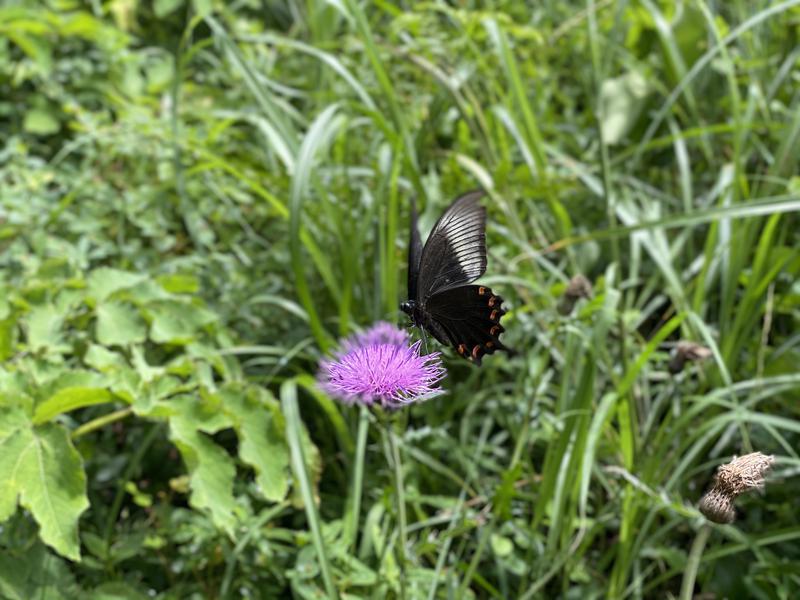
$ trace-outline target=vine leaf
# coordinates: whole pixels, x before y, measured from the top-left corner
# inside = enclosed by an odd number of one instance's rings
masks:
[[[285,432],[285,423],[277,400],[265,390],[252,386],[245,390],[233,385],[225,388],[219,392],[225,411],[230,414],[240,441],[239,455],[242,460],[256,470],[256,483],[266,499],[277,502],[285,498],[289,488],[289,455]]]
[[[17,503],[29,511],[39,525],[41,539],[60,554],[73,560],[80,560],[80,546],[78,536],[78,517],[89,505],[86,493],[86,481],[81,458],[71,442],[67,431],[61,426],[51,423],[35,426],[21,408],[0,408],[0,522],[7,520],[17,510]]]
[[[171,439],[179,449],[189,473],[191,490],[190,503],[194,508],[207,511],[216,525],[232,536],[237,521],[236,517],[237,507],[233,494],[233,486],[236,470],[233,461],[224,449],[204,433],[213,433],[231,425],[220,413],[209,406],[201,406],[192,396],[186,395],[173,398],[169,404],[176,412],[169,421]]]

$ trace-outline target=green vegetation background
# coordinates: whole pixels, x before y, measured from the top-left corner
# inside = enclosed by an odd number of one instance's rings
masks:
[[[52,0],[4,2],[0,16],[0,598],[432,598],[691,598],[796,598],[800,592],[800,420],[800,220],[800,45],[800,1],[401,2]],[[508,301],[507,341],[520,355],[490,357],[479,370],[448,354],[447,395],[404,412],[391,434],[368,412],[338,405],[314,389],[316,365],[338,337],[381,318],[398,322],[404,280],[409,198],[418,197],[424,230],[456,194],[478,186],[488,190],[489,283]],[[695,508],[717,465],[752,449],[777,456],[766,491],[742,497],[736,524],[710,526]],[[708,346],[714,356],[673,375],[667,371],[670,350],[680,338]],[[595,293],[564,317],[556,309],[567,282],[577,272],[590,277]],[[396,473],[405,481],[405,527],[396,510]]]

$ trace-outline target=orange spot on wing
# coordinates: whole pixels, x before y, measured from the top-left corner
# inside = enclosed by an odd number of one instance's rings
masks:
[[[496,308],[494,311],[493,309],[490,315],[490,319],[491,321],[495,321],[497,319],[497,315],[498,311]]]
[[[479,358],[479,353],[483,349],[481,349],[480,345],[476,345],[472,350],[471,354],[473,359],[476,360]]]
[[[481,285],[478,289],[478,294],[481,296],[485,295],[486,292],[486,288],[482,286]]]

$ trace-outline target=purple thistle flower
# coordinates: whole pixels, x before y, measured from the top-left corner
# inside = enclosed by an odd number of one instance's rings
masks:
[[[370,406],[376,403],[387,409],[396,409],[408,404],[429,398],[441,392],[437,384],[446,374],[438,352],[426,355],[420,355],[420,342],[409,344],[408,334],[388,323],[381,322],[364,332],[352,336],[343,341],[340,349],[332,360],[321,361],[318,379],[322,390],[346,404],[359,404]]]
[[[388,322],[380,321],[365,331],[356,334],[344,340],[341,345],[342,350],[347,351],[360,347],[376,344],[387,344],[404,346],[408,346],[409,336],[407,332],[396,327]]]

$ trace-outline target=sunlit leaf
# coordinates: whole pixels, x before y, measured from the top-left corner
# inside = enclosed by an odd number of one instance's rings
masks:
[[[86,496],[86,483],[81,457],[74,448],[65,429],[55,424],[34,425],[20,409],[0,409],[0,522],[9,518],[16,508],[17,502],[30,512],[39,525],[42,540],[64,556],[77,561],[80,555],[77,524],[79,516],[90,505]]]
[[[119,302],[103,302],[96,307],[97,320],[96,331],[97,340],[104,345],[124,345],[137,342],[143,342],[146,338],[146,326],[137,309],[130,304]]]

